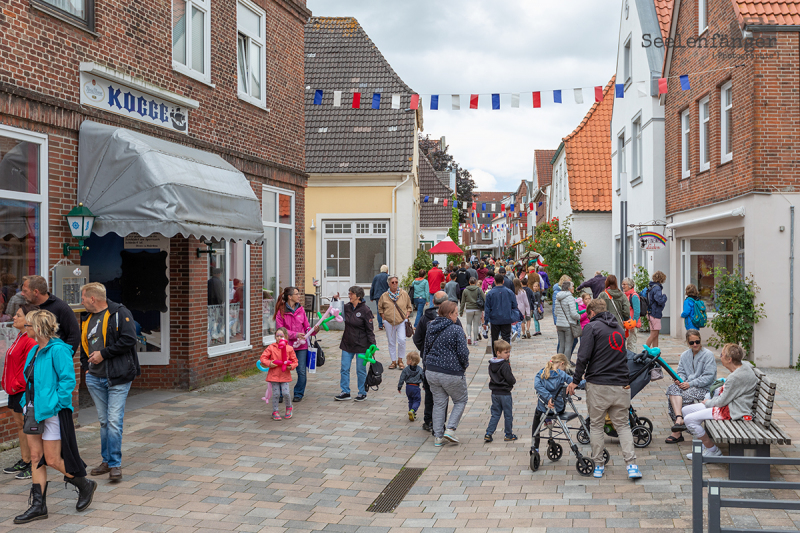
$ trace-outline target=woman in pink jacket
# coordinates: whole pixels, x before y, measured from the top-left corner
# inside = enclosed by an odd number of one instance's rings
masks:
[[[306,313],[301,303],[303,295],[296,287],[286,287],[277,303],[274,318],[277,328],[285,327],[288,332],[288,341],[293,347],[296,341],[301,341],[294,351],[298,361],[297,372],[297,380],[293,393],[293,402],[300,402],[303,398],[307,381],[307,371],[306,362],[308,351],[308,340],[305,335],[310,328]],[[313,331],[309,333],[309,337],[314,335],[320,330],[316,326]],[[283,400],[282,392],[279,401]]]

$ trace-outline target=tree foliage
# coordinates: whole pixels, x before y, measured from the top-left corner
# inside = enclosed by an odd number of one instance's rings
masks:
[[[582,266],[580,260],[580,256],[585,245],[583,241],[573,239],[570,225],[571,216],[562,221],[554,217],[553,219],[536,227],[533,242],[529,242],[527,249],[537,252],[543,256],[543,262],[548,265],[545,270],[552,284],[555,284],[562,275],[568,275],[576,286],[583,282]]]
[[[458,222],[465,223],[468,219],[468,207],[473,201],[473,192],[475,185],[470,173],[465,169],[461,168],[451,155],[447,153],[449,146],[439,146],[439,139],[431,139],[429,135],[419,135],[419,147],[422,152],[427,155],[436,171],[456,171],[456,185],[455,198],[459,203],[458,211],[459,217]]]
[[[760,289],[751,276],[743,277],[737,268],[731,272],[721,267],[716,267],[714,273],[715,285],[713,298],[716,315],[710,320],[710,324],[716,335],[707,341],[710,346],[719,348],[728,343],[739,344],[749,354],[752,346],[753,326],[766,316],[763,303],[756,304],[754,300]]]
[[[459,210],[455,208],[452,208],[452,222],[451,227],[448,231],[448,235],[453,241],[455,243],[459,246],[459,233],[458,229],[459,219]],[[448,264],[452,262],[459,264],[464,261],[463,255],[453,254],[448,254],[447,260]]]
[[[633,279],[636,292],[641,294],[643,290],[649,287],[650,277],[647,268],[642,265],[635,265],[635,269]],[[645,331],[649,331],[649,321],[647,316],[643,316],[641,319],[641,324],[640,330]]]

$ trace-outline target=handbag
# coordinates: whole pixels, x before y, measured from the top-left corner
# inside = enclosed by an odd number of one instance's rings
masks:
[[[323,366],[325,363],[325,357],[324,352],[317,340],[314,340],[313,346],[316,350],[316,366],[319,367]]]
[[[27,435],[38,435],[43,434],[44,428],[44,423],[37,422],[35,418],[35,410],[33,406],[34,391],[33,386],[33,375],[34,365],[38,352],[38,348],[32,359],[30,364],[24,373],[26,380],[26,392],[25,396],[27,404],[24,415],[24,420],[23,433]]]
[[[414,329],[412,325],[407,321],[395,300],[392,301],[401,317],[404,322],[405,320],[405,334],[407,338],[414,336]]]
[[[573,338],[578,338],[582,336],[583,329],[580,325],[580,319],[577,324],[573,324],[569,319],[569,314],[565,312],[570,329]],[[564,310],[563,303],[563,299],[560,302],[561,309]]]

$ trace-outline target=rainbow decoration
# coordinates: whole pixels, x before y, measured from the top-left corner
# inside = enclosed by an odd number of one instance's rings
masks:
[[[639,238],[651,238],[660,242],[662,243],[660,244],[666,245],[667,241],[665,237],[657,233],[653,232],[644,232],[639,235]]]

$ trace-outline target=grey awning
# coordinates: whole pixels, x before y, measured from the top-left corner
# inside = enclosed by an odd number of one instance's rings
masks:
[[[124,236],[134,232],[144,236],[156,233],[169,237],[179,234],[185,237],[192,236],[199,239],[242,240],[252,243],[263,242],[263,230],[260,204],[246,177],[219,156],[122,128],[85,121],[80,127],[78,173],[78,199],[97,216],[93,231],[101,236],[111,232]]]

